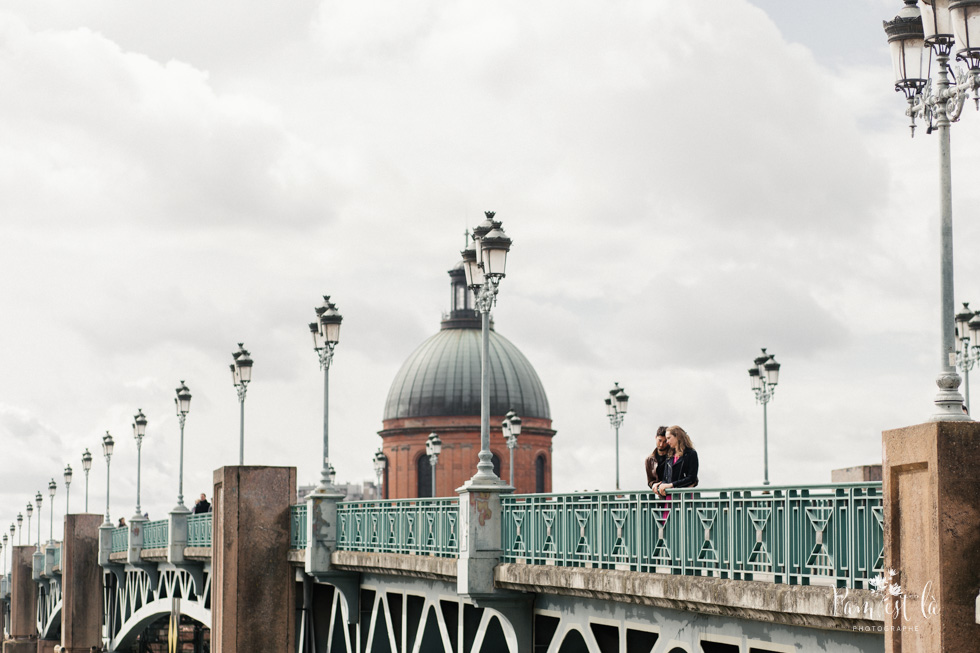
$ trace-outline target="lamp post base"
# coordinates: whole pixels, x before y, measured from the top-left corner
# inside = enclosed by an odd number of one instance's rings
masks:
[[[960,384],[960,376],[954,371],[944,371],[936,378],[936,382],[940,389],[934,400],[936,411],[930,418],[928,422],[963,421],[973,421],[969,414],[964,411],[964,405],[963,396],[957,391]]]

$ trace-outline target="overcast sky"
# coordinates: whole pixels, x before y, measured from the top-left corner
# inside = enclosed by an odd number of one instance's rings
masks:
[[[546,386],[554,423],[555,491],[613,488],[615,455],[602,400],[615,380],[632,396],[622,431],[622,485],[643,487],[642,462],[657,424],[683,424],[700,452],[702,486],[753,484],[762,479],[762,408],[755,403],[746,370],[763,346],[784,365],[770,412],[770,476],[774,483],[828,482],[833,468],[880,462],[880,431],[927,420],[939,364],[937,141],[921,130],[910,140],[902,98],[895,93],[882,21],[898,12],[901,0],[620,2],[259,1],[170,2],[10,0],[0,11],[0,245],[0,499],[10,520],[53,475],[59,485],[54,517],[64,512],[63,467],[75,467],[72,507],[83,502],[82,450],[93,451],[90,509],[105,507],[105,470],[99,440],[108,428],[118,442],[112,464],[112,519],[134,513],[136,476],[131,416],[141,407],[150,420],[143,448],[143,506],[159,519],[175,504],[178,463],[174,389],[183,378],[194,395],[186,430],[185,494],[210,493],[214,469],[238,460],[238,402],[227,371],[236,342],[244,341],[256,362],[246,404],[246,464],[297,465],[300,483],[316,480],[321,446],[321,378],[307,327],[322,293],[332,294],[345,320],[331,375],[331,443],[339,481],[370,480],[385,398],[396,371],[417,345],[437,330],[465,229],[494,209],[514,243],[494,316],[497,328],[526,354]],[[970,107],[952,137],[957,301],[980,300],[980,226],[977,219],[980,124]]]

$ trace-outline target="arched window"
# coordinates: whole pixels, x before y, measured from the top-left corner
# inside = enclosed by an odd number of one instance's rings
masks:
[[[432,497],[432,469],[428,458],[424,453],[417,458],[417,497]]]
[[[499,457],[496,453],[492,453],[492,460],[493,470],[494,474],[500,477],[501,471],[501,461]]]
[[[545,486],[545,478],[546,460],[543,454],[537,457],[535,461],[535,493],[543,493],[546,491]]]

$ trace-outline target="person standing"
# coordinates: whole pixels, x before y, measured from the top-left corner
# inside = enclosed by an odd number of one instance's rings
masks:
[[[645,465],[648,485],[651,489],[658,483],[664,481],[667,463],[670,452],[666,437],[667,426],[660,426],[657,430],[655,438],[655,450],[645,459]]]
[[[206,494],[202,493],[199,500],[196,502],[192,512],[195,514],[201,514],[210,512],[211,504],[207,501]]]
[[[658,482],[652,489],[662,496],[666,496],[666,490],[674,488],[694,487],[698,485],[699,462],[697,453],[689,436],[681,427],[675,425],[667,428],[666,433],[667,444],[674,452],[668,458],[663,482]]]

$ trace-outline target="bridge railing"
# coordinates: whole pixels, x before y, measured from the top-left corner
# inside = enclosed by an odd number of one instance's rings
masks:
[[[111,547],[110,551],[113,553],[124,552],[128,551],[128,527],[123,527],[113,528],[111,535]]]
[[[187,544],[188,547],[210,547],[212,544],[212,517],[213,513],[190,514],[187,518],[188,537]]]
[[[290,537],[290,547],[293,549],[304,549],[307,545],[307,506],[304,502],[303,504],[295,504],[290,506],[290,522],[291,526]]]
[[[837,586],[866,587],[869,580],[880,573],[883,561],[883,517],[880,482],[830,485],[726,488],[672,491],[669,501],[647,492],[511,495],[502,496],[504,561],[530,564],[624,569],[648,572],[762,580],[791,584],[828,584]]]
[[[169,537],[169,520],[159,520],[155,521],[148,521],[143,524],[143,539],[142,548],[146,549],[163,548],[168,547]]]
[[[339,530],[337,544],[338,550],[425,555],[439,557],[458,557],[459,547],[459,501],[456,497],[394,500],[342,502],[338,504]]]

